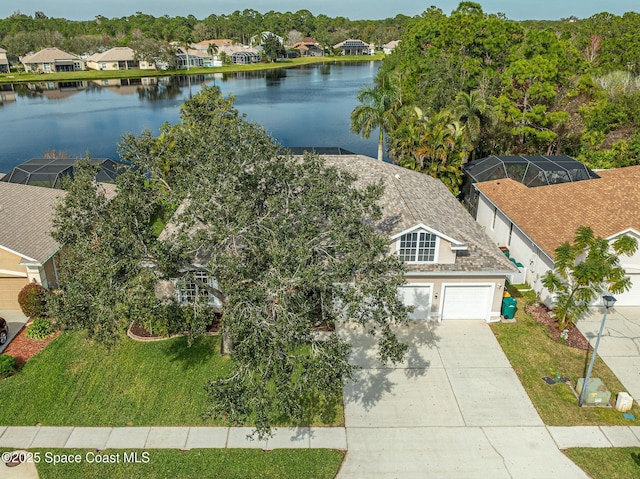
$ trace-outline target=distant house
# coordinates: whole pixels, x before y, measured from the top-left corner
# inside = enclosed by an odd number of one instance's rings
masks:
[[[94,54],[88,57],[86,67],[95,70],[117,70],[140,69],[155,69],[155,64],[144,61],[140,61],[135,58],[135,51],[128,47],[115,47],[103,52]]]
[[[640,165],[597,172],[599,176],[579,181],[566,181],[541,185],[517,181],[508,177],[475,183],[478,199],[476,219],[497,245],[509,250],[510,256],[518,263],[523,277],[519,282],[527,282],[548,306],[553,302],[553,296],[542,286],[542,278],[546,272],[553,268],[556,248],[566,241],[572,242],[578,226],[589,226],[597,236],[613,241],[622,235],[628,235],[640,241]],[[615,295],[618,306],[640,306],[640,252],[636,252],[632,257],[622,256],[620,261],[632,283],[631,291]]]
[[[27,73],[51,73],[62,72],[81,71],[85,69],[85,61],[76,55],[66,52],[54,47],[55,48],[46,48],[36,53],[27,55],[20,57],[20,61],[23,65]]]
[[[224,46],[219,48],[219,54],[223,53],[228,56],[233,64],[250,64],[259,63],[261,60],[260,52],[256,49],[234,44],[233,46]]]
[[[387,55],[391,54],[399,44],[401,40],[395,40],[383,45],[383,52]]]
[[[223,63],[221,54],[224,48],[232,47],[236,44],[230,39],[213,39],[209,40],[206,40],[196,43],[191,44],[191,47],[205,55],[203,58],[203,67],[220,67]],[[211,45],[215,45],[215,53],[211,51]]]
[[[307,37],[296,43],[291,46],[292,49],[297,50],[302,57],[307,56],[324,56],[324,51],[321,47],[321,44],[316,40],[312,38]]]
[[[177,59],[177,68],[205,67],[205,59],[210,58],[210,55],[207,53],[197,49],[189,48],[188,49],[183,46],[178,46],[175,55]]]
[[[255,35],[250,38],[250,45],[255,46],[259,46],[263,44],[265,39],[269,37],[269,36],[273,36],[277,39],[280,44],[284,46],[284,41],[283,37],[275,34],[269,31],[264,31],[259,34]]]
[[[373,53],[371,45],[368,44],[361,40],[357,39],[348,39],[344,41],[337,44],[332,47],[336,50],[341,50],[342,55],[349,56],[354,56],[369,55]]]
[[[0,48],[0,73],[9,73],[10,71],[10,65],[8,61],[7,55],[7,51],[4,49]]]
[[[47,288],[57,287],[56,257],[60,248],[58,243],[50,236],[54,207],[65,193],[60,190],[4,182],[0,182],[0,203],[2,210],[0,217],[0,309],[20,309],[18,302],[18,294],[25,285],[34,281]]]

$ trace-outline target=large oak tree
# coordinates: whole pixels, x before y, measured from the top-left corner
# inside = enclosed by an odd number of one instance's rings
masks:
[[[65,326],[87,329],[101,339],[111,338],[133,321],[167,332],[182,328],[198,333],[211,318],[211,310],[199,304],[184,308],[154,295],[155,281],[171,279],[194,281],[222,305],[222,332],[232,360],[233,370],[227,378],[213,378],[206,388],[211,406],[209,412],[234,424],[253,423],[262,434],[274,423],[283,420],[299,423],[310,416],[311,404],[329,404],[339,398],[344,381],[352,376],[348,343],[331,329],[337,321],[350,321],[379,334],[379,357],[384,361],[400,360],[407,347],[397,341],[391,326],[406,320],[407,310],[398,299],[397,289],[403,282],[403,266],[397,256],[388,254],[388,238],[375,228],[382,215],[378,203],[384,186],[354,187],[355,177],[328,166],[317,156],[294,157],[282,154],[279,146],[257,125],[246,122],[233,107],[233,98],[223,98],[218,89],[207,87],[182,107],[181,124],[165,125],[157,138],[149,132],[126,136],[121,145],[121,158],[132,165],[118,178],[116,195],[109,201],[87,174],[79,174],[56,214],[56,237],[64,244],[66,259],[63,264],[64,293],[59,294],[55,312]],[[162,216],[171,220],[161,236],[153,235],[153,224]],[[204,274],[216,281],[204,281]]]

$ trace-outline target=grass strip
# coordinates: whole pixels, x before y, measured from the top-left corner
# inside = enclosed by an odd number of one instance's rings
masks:
[[[135,478],[140,479],[191,479],[195,478],[206,479],[283,479],[287,478],[306,479],[329,479],[334,478],[344,457],[343,452],[335,450],[313,449],[281,449],[270,451],[239,449],[196,449],[187,451],[167,450],[137,451],[136,459],[141,462],[132,462],[134,451],[114,450],[97,451],[91,450],[57,449],[32,449],[30,453],[40,453],[37,468],[40,479],[92,479],[96,478],[125,479]],[[54,458],[60,459],[77,455],[81,461],[71,464],[53,463]],[[104,458],[113,460],[117,458],[120,462],[95,462]]]
[[[584,377],[592,353],[569,347],[550,338],[545,328],[524,311],[526,302],[535,300],[533,293],[520,293],[514,289],[510,289],[511,294],[519,300],[514,323],[493,323],[491,327],[497,339],[518,376],[531,400],[546,425],[557,426],[598,425],[639,425],[638,420],[632,421],[625,419],[621,413],[612,408],[596,407],[578,407],[578,401],[570,387],[562,383],[548,385],[542,380],[543,376],[554,377],[556,373],[569,378],[575,386],[577,378]],[[611,393],[614,400],[618,392],[625,391],[624,387],[599,356],[596,360],[592,377],[600,378]],[[631,411],[636,418],[640,418],[640,408],[636,404]]]
[[[640,460],[637,458],[640,453],[640,448],[573,448],[565,451],[566,455],[594,479],[627,479],[640,477]]]

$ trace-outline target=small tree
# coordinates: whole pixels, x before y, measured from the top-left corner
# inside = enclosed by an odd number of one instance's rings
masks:
[[[556,295],[554,310],[561,330],[568,324],[575,324],[585,313],[598,296],[608,290],[614,294],[621,293],[630,289],[632,283],[621,266],[618,255],[633,255],[638,247],[636,239],[626,235],[621,236],[612,243],[605,239],[595,236],[591,228],[581,225],[577,230],[573,244],[565,242],[556,249],[554,269],[546,273],[542,280],[543,285],[552,293]]]
[[[33,318],[39,317],[44,315],[46,308],[46,302],[47,290],[37,283],[33,282],[23,287],[18,296],[18,302],[23,313],[27,316]]]

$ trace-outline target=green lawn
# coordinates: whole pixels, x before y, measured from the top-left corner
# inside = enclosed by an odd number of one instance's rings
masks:
[[[18,83],[50,81],[82,81],[127,78],[185,75],[197,75],[219,73],[227,73],[266,70],[301,66],[318,63],[334,63],[360,61],[381,61],[384,57],[383,53],[368,56],[307,57],[280,61],[271,63],[262,63],[247,65],[226,65],[222,67],[206,68],[197,68],[174,70],[142,70],[138,69],[106,71],[87,70],[85,71],[41,74],[15,73],[0,74],[0,83]]]
[[[518,307],[516,313],[516,323],[493,323],[492,329],[538,412],[546,425],[640,425],[640,422],[624,419],[621,413],[611,408],[593,407],[578,407],[575,395],[567,385],[561,383],[550,386],[540,379],[544,376],[552,377],[557,373],[569,378],[574,384],[578,377],[584,377],[591,355],[585,351],[571,348],[550,339],[544,327],[531,318],[524,310],[527,297],[514,293],[518,300]],[[623,386],[601,359],[597,357],[592,377],[599,377],[612,393],[612,399],[616,397],[617,393],[624,390]],[[635,404],[632,413],[640,419],[640,407]]]
[[[640,462],[637,457],[640,452],[640,448],[576,448],[565,451],[566,455],[574,462],[578,465],[594,479],[623,479],[636,478],[640,477]]]
[[[83,333],[67,333],[61,335],[39,354],[32,358],[18,374],[0,382],[0,396],[2,400],[0,411],[0,425],[11,425],[136,426],[180,426],[221,425],[212,419],[202,420],[201,415],[206,408],[205,383],[227,372],[230,365],[229,359],[219,356],[219,336],[198,338],[190,348],[185,338],[143,343],[124,338],[111,350],[87,340]],[[342,405],[336,404],[331,408],[318,409],[326,415],[307,418],[309,425],[343,424]]]
[[[93,458],[96,451],[64,449],[32,449],[33,453],[39,452],[40,458],[37,468],[41,479],[91,479],[96,478],[125,479],[134,478],[139,479],[166,478],[179,479],[206,478],[225,479],[284,479],[288,478],[305,479],[327,479],[334,478],[344,457],[342,452],[334,450],[296,450],[282,449],[266,452],[259,450],[223,449],[179,451],[175,450],[148,450],[148,463],[123,463],[125,451],[128,455],[133,451],[107,450],[99,454],[118,456],[121,462],[112,464],[98,463],[89,463]],[[82,461],[78,464],[53,464],[44,460],[47,453],[49,462],[56,455],[80,455]],[[142,459],[142,451],[138,451],[138,459]]]

